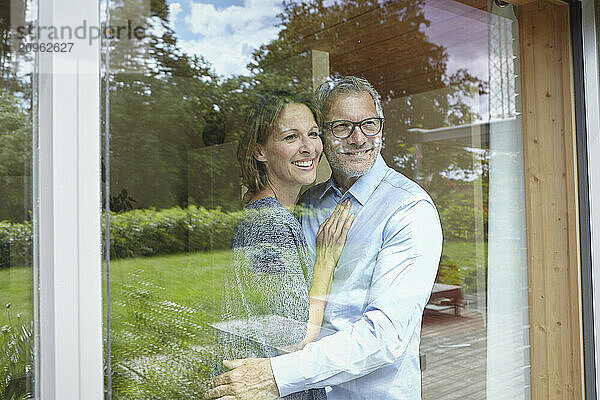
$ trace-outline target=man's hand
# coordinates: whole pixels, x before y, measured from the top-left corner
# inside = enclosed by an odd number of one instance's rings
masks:
[[[214,378],[210,383],[211,388],[205,394],[208,399],[236,400],[271,400],[279,398],[279,392],[272,371],[269,358],[248,358],[250,359],[224,360],[222,365],[231,370]]]

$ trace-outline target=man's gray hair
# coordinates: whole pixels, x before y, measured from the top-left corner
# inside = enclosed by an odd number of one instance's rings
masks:
[[[324,117],[328,118],[328,115],[331,99],[340,94],[347,94],[358,95],[366,92],[373,98],[377,116],[383,118],[383,112],[380,95],[366,79],[352,76],[343,76],[330,78],[320,85],[317,89],[314,95],[315,103],[320,110]]]

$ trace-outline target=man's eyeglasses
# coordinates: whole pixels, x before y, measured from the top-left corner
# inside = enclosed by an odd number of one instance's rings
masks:
[[[337,139],[344,139],[352,135],[354,129],[358,126],[361,132],[366,136],[376,136],[382,129],[384,119],[379,117],[371,117],[357,122],[345,120],[337,120],[325,123],[329,126],[332,133]]]

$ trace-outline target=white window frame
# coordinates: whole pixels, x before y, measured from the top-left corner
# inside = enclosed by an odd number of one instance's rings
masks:
[[[67,400],[100,399],[104,398],[102,319],[100,160],[100,40],[75,39],[62,41],[75,42],[70,53],[40,52],[37,57],[38,89],[37,138],[34,217],[38,224],[36,241],[35,268],[39,286],[37,295],[39,344],[36,376],[37,398]],[[38,0],[38,25],[42,27],[81,26],[83,22],[100,27],[99,0]],[[40,44],[53,42],[44,31],[39,38]]]
[[[102,322],[101,232],[100,225],[100,41],[75,40],[71,53],[39,53],[37,60],[38,82],[37,147],[35,175],[35,219],[38,225],[36,241],[35,269],[39,285],[37,294],[39,345],[39,366],[37,377],[37,398],[67,400],[102,399],[104,394]],[[595,160],[600,159],[600,82],[597,0],[582,0],[583,16],[588,147],[588,163],[593,276],[600,276],[600,171],[594,170]],[[80,26],[85,19],[88,25],[100,26],[99,0],[38,0],[38,25],[43,26]],[[600,383],[600,305],[594,304],[594,315],[597,383]],[[594,299],[600,299],[600,278],[593,281]],[[50,42],[42,37],[41,42]]]

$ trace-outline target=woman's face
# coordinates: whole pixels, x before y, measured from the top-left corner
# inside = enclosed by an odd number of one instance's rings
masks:
[[[311,184],[316,178],[316,168],[322,152],[322,142],[319,136],[319,129],[312,113],[308,107],[302,104],[292,103],[285,105],[269,136],[265,145],[259,145],[255,155],[256,159],[265,163],[269,183],[280,190],[295,189],[299,186]]]

